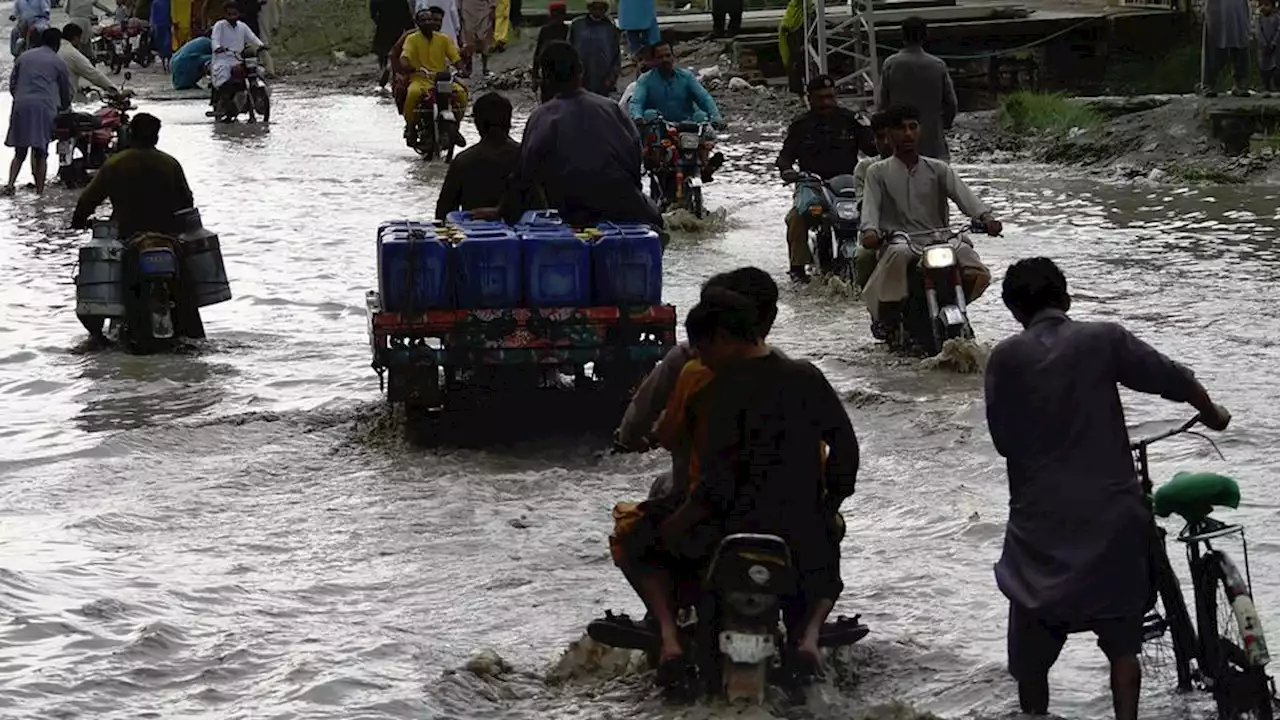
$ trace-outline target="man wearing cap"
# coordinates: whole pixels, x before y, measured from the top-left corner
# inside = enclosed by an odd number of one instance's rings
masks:
[[[558,0],[548,4],[548,22],[540,29],[535,46],[531,76],[536,90],[541,87],[541,68],[540,59],[542,52],[549,43],[557,41],[564,41],[568,38],[569,27],[566,23],[566,3]]]
[[[802,172],[815,174],[825,180],[841,175],[852,174],[858,162],[859,151],[868,156],[877,156],[877,151],[874,134],[856,112],[838,106],[834,80],[823,74],[812,79],[808,86],[809,110],[791,122],[776,164],[784,181],[793,183]],[[805,267],[814,261],[808,242],[808,225],[793,207],[786,216],[787,238],[791,279],[798,283],[806,283],[810,280]]]
[[[569,26],[568,41],[578,52],[584,69],[583,88],[590,92],[607,96],[615,90],[621,64],[620,32],[608,15],[609,5],[608,0],[589,0],[587,15],[576,18]]]

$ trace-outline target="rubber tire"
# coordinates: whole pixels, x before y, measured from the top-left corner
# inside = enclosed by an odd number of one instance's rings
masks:
[[[1233,699],[1229,694],[1231,686],[1243,682],[1251,685],[1254,696],[1248,701],[1252,708],[1254,720],[1274,720],[1274,710],[1268,682],[1264,668],[1237,669],[1218,657],[1220,643],[1232,642],[1221,635],[1217,615],[1217,590],[1220,585],[1226,595],[1225,574],[1217,552],[1203,556],[1198,569],[1193,569],[1193,584],[1197,597],[1197,619],[1200,633],[1201,657],[1201,671],[1207,676],[1219,670],[1224,670],[1237,676],[1229,683],[1215,682],[1213,692],[1219,720],[1238,720],[1243,716],[1235,710]]]
[[[703,202],[702,189],[699,187],[690,187],[688,193],[690,210],[696,218],[701,219],[705,216],[705,210]]]
[[[149,67],[154,61],[155,57],[153,53],[149,52],[144,54],[141,59],[135,60],[140,67],[145,68]]]
[[[1191,660],[1197,653],[1195,631],[1178,579],[1168,556],[1165,541],[1166,534],[1163,528],[1154,525],[1154,546],[1151,554],[1155,567],[1156,594],[1163,610],[1162,614],[1174,649],[1175,664],[1179,690],[1188,691],[1192,689],[1192,677]]]

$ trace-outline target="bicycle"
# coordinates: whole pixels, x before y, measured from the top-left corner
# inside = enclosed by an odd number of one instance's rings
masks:
[[[1211,473],[1179,473],[1153,492],[1147,449],[1156,442],[1185,433],[1196,434],[1214,444],[1212,440],[1190,430],[1200,421],[1198,416],[1173,429],[1131,443],[1135,469],[1156,517],[1180,516],[1186,523],[1176,539],[1186,546],[1196,617],[1194,628],[1165,544],[1166,532],[1153,521],[1153,589],[1157,602],[1144,618],[1144,643],[1152,643],[1168,633],[1172,642],[1180,691],[1198,688],[1213,695],[1220,720],[1274,720],[1275,685],[1265,670],[1269,657],[1262,627],[1254,609],[1244,528],[1209,517],[1214,507],[1238,507],[1240,496],[1238,485],[1229,477]],[[1238,534],[1242,545],[1245,573],[1244,577],[1230,558],[1211,544],[1214,540]]]

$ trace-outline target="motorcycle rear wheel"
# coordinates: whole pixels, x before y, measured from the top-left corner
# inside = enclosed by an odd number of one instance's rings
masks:
[[[270,100],[269,95],[263,90],[251,92],[251,104],[255,107],[262,122],[266,123],[270,121]]]

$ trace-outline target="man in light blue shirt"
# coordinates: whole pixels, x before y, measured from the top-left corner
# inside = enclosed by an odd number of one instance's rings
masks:
[[[654,68],[640,77],[630,101],[629,114],[634,121],[644,118],[646,110],[655,110],[667,121],[677,123],[692,121],[695,111],[702,110],[713,124],[719,126],[723,124],[723,119],[714,100],[691,71],[675,67],[675,57],[670,43],[660,40],[653,48]]]

